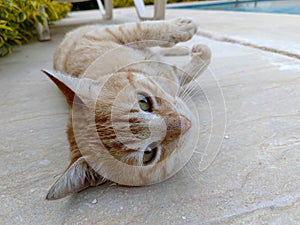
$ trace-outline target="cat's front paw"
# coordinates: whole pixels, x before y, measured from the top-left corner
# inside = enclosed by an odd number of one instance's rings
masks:
[[[171,26],[171,32],[169,33],[170,37],[170,41],[175,43],[187,41],[187,40],[191,39],[196,32],[197,30],[197,25],[195,21],[193,19],[189,18],[175,18],[177,19],[170,20]]]
[[[204,62],[209,62],[211,57],[211,51],[209,47],[205,45],[201,44],[195,44],[192,48],[192,57],[194,58],[198,58]]]

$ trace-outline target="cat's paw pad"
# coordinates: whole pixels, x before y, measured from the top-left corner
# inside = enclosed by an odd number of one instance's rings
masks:
[[[211,56],[211,51],[209,47],[205,45],[201,44],[197,44],[192,47],[192,56],[194,57],[198,57],[204,60],[210,60]]]
[[[186,41],[192,38],[194,34],[195,34],[197,30],[197,26],[196,22],[192,19],[188,18],[178,18],[170,21],[172,25],[172,32],[170,32],[171,41],[175,42],[176,43]]]

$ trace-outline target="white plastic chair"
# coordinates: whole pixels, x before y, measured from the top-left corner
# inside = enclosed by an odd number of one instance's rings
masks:
[[[154,15],[152,16],[147,16],[146,14],[145,5],[143,0],[134,0],[135,7],[139,18],[141,20],[160,20],[165,18],[165,16],[166,0],[155,0],[154,7]],[[104,0],[105,6],[103,4],[101,0],[97,0],[97,3],[102,14],[104,19],[112,19],[113,13],[113,0]]]
[[[99,9],[101,12],[104,19],[112,19],[113,14],[112,9],[113,11],[113,0],[104,0],[105,6],[104,8],[104,5],[103,5],[101,0],[97,0],[97,2]]]
[[[168,0],[155,0],[154,5],[154,15],[152,16],[147,16],[146,13],[145,5],[143,0],[134,0],[135,7],[139,18],[141,20],[160,20],[165,18],[165,14],[166,2]],[[103,0],[104,2],[104,6],[101,0],[96,0],[100,11],[102,14],[104,19],[110,20],[113,16],[113,0]],[[66,1],[67,2],[79,2],[90,1],[88,0],[53,0],[55,1],[62,2]]]
[[[161,20],[165,18],[165,12],[166,4],[166,0],[155,0],[154,5],[154,15],[151,17],[147,17],[146,14],[145,5],[143,0],[134,0],[134,1],[138,16],[140,19],[141,20]]]

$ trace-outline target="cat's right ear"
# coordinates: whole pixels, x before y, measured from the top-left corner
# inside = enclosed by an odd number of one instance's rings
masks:
[[[93,96],[92,90],[94,89],[93,86],[95,86],[93,80],[86,78],[78,78],[55,71],[47,70],[42,68],[42,72],[44,72],[57,86],[64,95],[69,106],[72,106],[74,99],[75,95],[77,96],[76,100],[78,100],[82,103],[84,103],[86,99]]]

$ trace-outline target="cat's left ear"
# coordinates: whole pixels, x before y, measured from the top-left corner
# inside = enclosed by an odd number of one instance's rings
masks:
[[[46,197],[47,200],[54,200],[62,198],[66,196],[83,190],[91,186],[97,186],[102,184],[107,180],[101,176],[97,173],[91,168],[83,157],[81,157],[74,162],[70,164],[68,168],[54,184],[50,189]]]
[[[93,96],[94,91],[93,93],[94,88],[93,88],[95,85],[93,80],[86,78],[78,78],[65,74],[55,71],[47,70],[42,68],[42,72],[44,72],[57,86],[64,95],[69,106],[72,106],[74,99],[75,95],[77,96],[76,100],[80,100],[83,104],[85,102],[85,98],[92,98]]]

